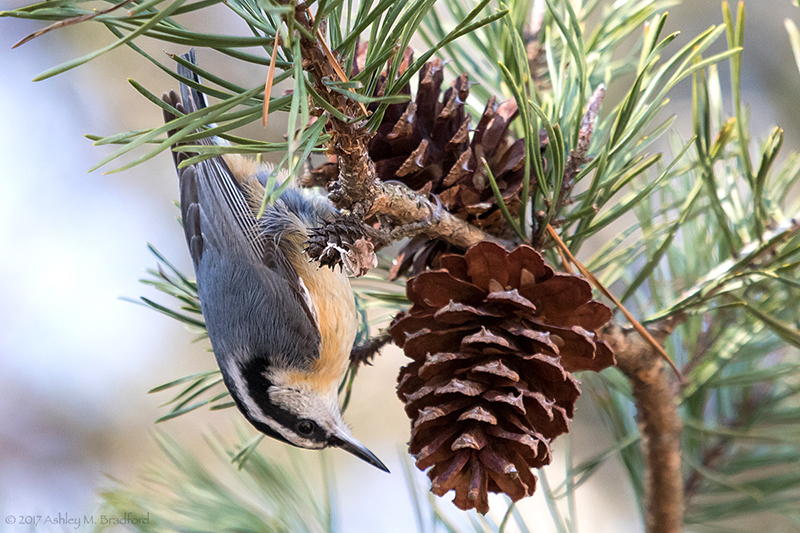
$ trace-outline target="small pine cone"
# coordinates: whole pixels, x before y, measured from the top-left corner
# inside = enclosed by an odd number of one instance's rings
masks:
[[[409,450],[421,470],[428,470],[433,492],[440,496],[455,489],[454,504],[463,510],[474,508],[485,514],[488,510],[488,492],[504,492],[515,501],[534,493],[536,480],[530,470],[551,463],[550,442],[567,431],[580,390],[572,372],[583,370],[601,371],[615,363],[612,350],[593,333],[612,316],[607,306],[592,299],[591,285],[579,276],[555,273],[535,250],[524,245],[509,253],[495,243],[481,242],[462,255],[443,255],[440,259],[441,270],[426,271],[407,281],[407,296],[414,306],[394,320],[390,330],[394,340],[413,361],[400,370],[398,393],[412,422]]]
[[[369,263],[369,267],[376,266],[371,264],[374,256],[374,251],[365,234],[363,224],[358,217],[351,215],[339,215],[332,221],[320,227],[311,229],[306,244],[305,250],[310,259],[319,262],[321,266],[327,266],[332,268],[336,266],[347,266],[350,271],[358,275],[362,268],[362,263]],[[355,256],[372,254],[365,260]]]

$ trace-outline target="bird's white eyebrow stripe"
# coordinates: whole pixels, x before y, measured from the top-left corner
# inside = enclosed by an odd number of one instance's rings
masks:
[[[238,364],[235,363],[226,365],[226,369],[227,373],[232,380],[236,395],[240,400],[249,415],[252,419],[264,424],[290,442],[294,442],[298,439],[298,435],[272,418],[264,414],[263,410],[257,405],[247,390],[247,385],[242,375],[241,370]]]

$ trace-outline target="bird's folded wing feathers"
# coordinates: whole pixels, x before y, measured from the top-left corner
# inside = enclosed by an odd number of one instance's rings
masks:
[[[218,156],[179,169],[181,210],[187,242],[195,266],[200,265],[205,247],[212,247],[221,253],[267,267],[285,280],[313,325],[317,325],[316,310],[301,279],[275,241],[274,236],[264,230],[269,224],[257,218],[247,201],[243,188],[222,157]],[[164,100],[181,112],[190,113],[207,106],[204,95],[198,91],[181,83],[181,102],[174,92],[164,96]],[[199,76],[179,63],[177,73],[200,84]],[[208,146],[218,144],[213,136],[193,141]],[[176,165],[194,154],[174,153]],[[195,64],[194,49],[180,57]],[[173,120],[173,116],[165,111],[165,121]],[[265,219],[271,214],[268,209]]]

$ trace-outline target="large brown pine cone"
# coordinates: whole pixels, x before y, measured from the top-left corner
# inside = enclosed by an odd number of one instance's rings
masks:
[[[392,123],[389,117],[384,117],[384,123],[370,142],[370,154],[376,165],[376,170],[381,180],[398,180],[419,192],[430,192],[439,195],[444,207],[454,214],[499,236],[506,230],[505,221],[496,205],[486,172],[480,161],[481,156],[487,161],[497,181],[501,193],[512,209],[519,205],[517,195],[522,185],[524,161],[524,140],[512,141],[507,135],[509,124],[517,114],[516,102],[512,99],[498,105],[494,97],[488,102],[481,118],[470,137],[471,118],[466,112],[464,103],[469,93],[469,82],[466,73],[457,78],[439,101],[443,79],[443,68],[440,60],[426,63],[420,72],[419,85],[415,101],[409,103],[400,118]]]
[[[505,492],[515,501],[534,493],[536,481],[530,469],[551,463],[550,442],[567,431],[580,390],[572,372],[584,370],[599,371],[614,364],[613,352],[593,333],[612,316],[607,306],[592,299],[591,285],[579,276],[554,273],[535,250],[524,245],[509,253],[495,243],[483,242],[469,249],[465,255],[443,255],[440,260],[441,270],[423,272],[407,282],[407,296],[414,306],[394,320],[390,331],[395,341],[413,361],[400,371],[398,393],[412,422],[410,452],[432,481],[432,491],[439,496],[455,489],[454,504],[463,509],[475,508],[482,513],[488,512],[488,492]]]

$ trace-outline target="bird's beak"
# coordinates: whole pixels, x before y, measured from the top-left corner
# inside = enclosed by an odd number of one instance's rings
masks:
[[[386,467],[378,457],[351,436],[343,431],[339,431],[329,439],[330,444],[340,448],[352,454],[383,471],[390,473],[389,469]]]

